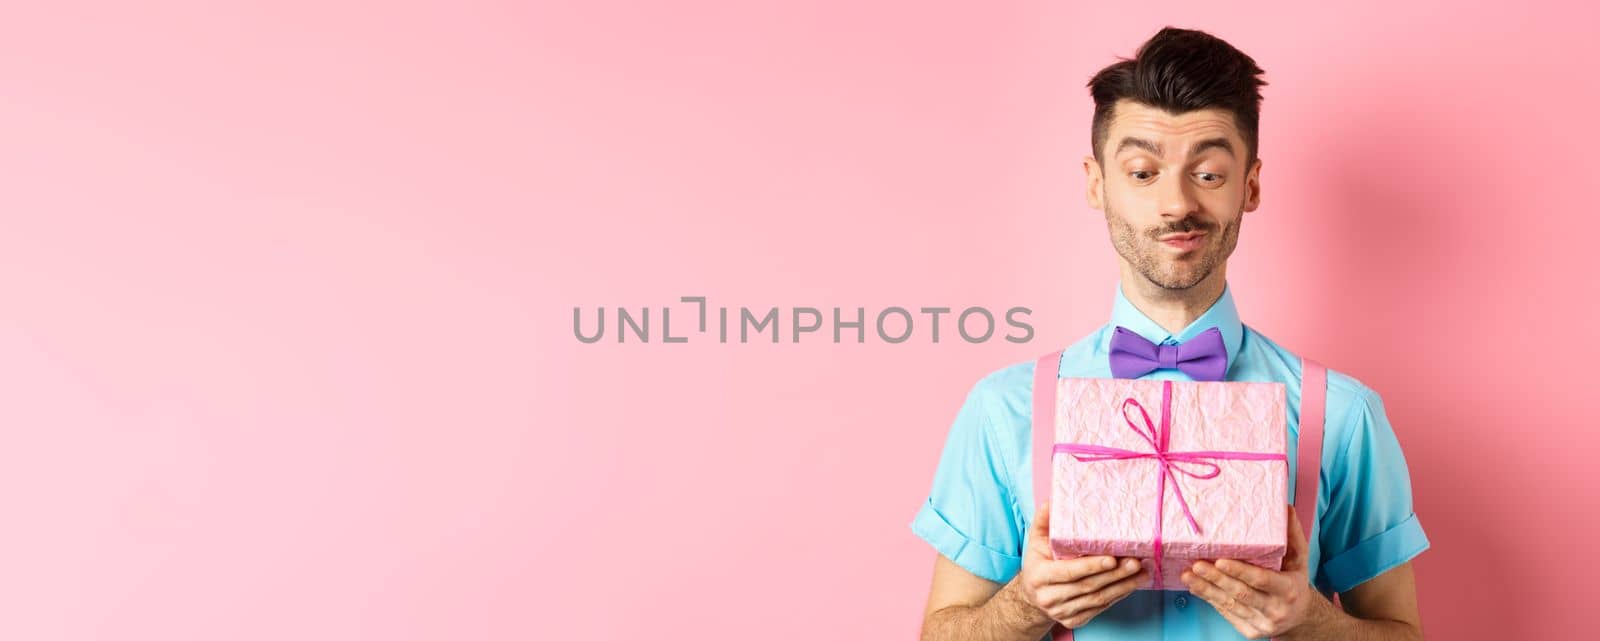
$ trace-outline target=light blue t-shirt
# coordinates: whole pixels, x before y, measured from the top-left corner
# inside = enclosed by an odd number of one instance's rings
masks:
[[[997,369],[974,384],[950,428],[928,498],[910,523],[912,531],[946,557],[979,577],[1004,584],[1020,571],[1024,543],[1033,513],[1032,396],[1034,360]],[[1430,546],[1414,512],[1407,464],[1378,394],[1352,377],[1329,369],[1317,526],[1310,540],[1309,567],[1316,568],[1312,584],[1324,593],[1346,591],[1409,560]],[[1229,285],[1208,311],[1174,336],[1131,304],[1118,283],[1110,322],[1064,350],[1059,376],[1111,378],[1107,354],[1114,327],[1124,326],[1158,345],[1185,341],[1214,326],[1221,330],[1229,359],[1225,381],[1284,382],[1287,400],[1288,452],[1297,452],[1301,382],[1301,358],[1240,322]],[[1138,590],[1075,631],[1078,641],[1141,640],[1231,640],[1244,638],[1210,604],[1181,589],[1160,591]],[[1156,369],[1140,379],[1193,381],[1178,369]],[[1289,456],[1288,496],[1294,496],[1296,456]]]

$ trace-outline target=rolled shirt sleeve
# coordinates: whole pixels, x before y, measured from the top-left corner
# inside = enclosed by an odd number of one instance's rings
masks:
[[[999,583],[1009,581],[1021,568],[1022,537],[1016,530],[1010,507],[1013,495],[1003,462],[995,446],[992,421],[987,404],[989,377],[972,386],[949,431],[935,472],[931,492],[910,524],[913,533],[928,542],[939,553],[975,575]]]
[[[1413,509],[1412,492],[1407,463],[1378,393],[1359,385],[1355,400],[1346,418],[1345,438],[1325,472],[1330,489],[1326,510],[1319,519],[1320,557],[1318,584],[1343,593],[1415,557],[1429,547],[1429,542]]]

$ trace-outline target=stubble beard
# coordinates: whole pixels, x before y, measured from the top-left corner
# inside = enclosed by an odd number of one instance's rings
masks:
[[[1115,249],[1129,264],[1149,282],[1168,290],[1186,290],[1203,281],[1230,256],[1236,246],[1243,215],[1235,216],[1219,237],[1216,233],[1216,226],[1189,217],[1141,233],[1115,213],[1107,200],[1105,213]],[[1167,249],[1158,238],[1164,234],[1205,231],[1206,245],[1178,258]]]

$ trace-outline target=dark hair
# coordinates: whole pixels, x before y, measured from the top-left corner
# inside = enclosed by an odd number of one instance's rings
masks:
[[[1175,114],[1209,108],[1218,108],[1231,113],[1247,148],[1247,165],[1253,164],[1258,148],[1258,131],[1261,96],[1259,88],[1268,83],[1258,77],[1263,71],[1250,57],[1226,42],[1202,31],[1169,27],[1161,30],[1142,45],[1132,59],[1123,58],[1095,74],[1088,84],[1095,106],[1091,136],[1094,158],[1103,164],[1102,155],[1115,105],[1119,99],[1127,99]]]

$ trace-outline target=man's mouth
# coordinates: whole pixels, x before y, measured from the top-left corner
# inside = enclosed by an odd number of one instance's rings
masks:
[[[1206,234],[1205,232],[1186,232],[1186,233],[1162,235],[1159,239],[1162,243],[1168,246],[1181,251],[1189,251],[1198,248]]]

